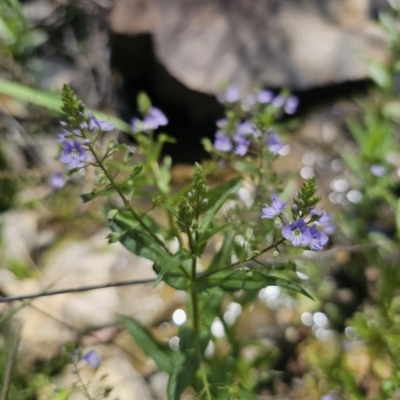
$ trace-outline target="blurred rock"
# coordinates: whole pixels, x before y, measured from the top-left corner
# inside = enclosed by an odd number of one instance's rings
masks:
[[[150,377],[150,386],[152,390],[156,396],[157,400],[167,400],[167,394],[166,396],[167,391],[168,379],[168,374],[165,372],[161,371],[154,374]]]
[[[40,214],[34,210],[21,210],[15,209],[5,212],[3,215],[3,225],[2,229],[3,237],[3,252],[4,260],[9,261],[9,260],[22,262],[30,265],[32,261],[31,254],[35,247],[38,231]]]
[[[151,284],[139,284],[118,288],[114,287],[77,293],[62,294],[55,296],[38,298],[14,316],[22,323],[20,354],[28,365],[37,360],[49,360],[57,355],[61,347],[68,341],[74,341],[84,332],[109,326],[116,323],[116,314],[130,315],[143,324],[151,325],[158,321],[170,317],[171,310],[181,303],[178,297],[174,296],[175,290],[161,284],[156,288],[152,288]],[[155,277],[150,261],[134,255],[129,252],[119,244],[107,245],[106,238],[108,231],[104,230],[83,242],[74,242],[66,244],[47,256],[40,281],[32,279],[21,281],[10,280],[1,283],[0,288],[6,295],[11,296],[36,293],[46,290],[62,289],[120,281],[150,279]],[[107,332],[103,335],[94,334],[98,342],[111,340],[113,332]],[[35,237],[36,233],[27,236]]]
[[[369,2],[364,0],[329,0],[322,2],[318,0],[287,1],[265,0],[235,0],[223,1],[205,0],[201,2],[189,0],[116,0],[110,18],[110,26],[113,32],[126,35],[136,35],[149,33],[153,36],[156,54],[161,62],[174,77],[192,89],[203,92],[216,93],[223,82],[234,82],[247,91],[256,82],[266,86],[279,87],[288,86],[294,89],[302,89],[346,81],[367,78],[366,58],[384,60],[387,52],[383,34],[376,24],[369,19]]]

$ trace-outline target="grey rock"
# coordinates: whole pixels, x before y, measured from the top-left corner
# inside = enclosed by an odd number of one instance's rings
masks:
[[[204,92],[217,93],[222,82],[236,82],[245,92],[255,83],[276,87],[288,86],[294,89],[303,89],[316,86],[364,78],[368,75],[365,58],[384,60],[387,52],[383,33],[374,22],[369,19],[369,2],[364,0],[299,0],[295,1],[265,0],[229,0],[224,1],[206,0],[199,2],[195,0],[116,0],[110,18],[110,25],[113,32],[132,35],[151,32],[155,43],[155,51],[159,59],[172,75],[190,88]]]

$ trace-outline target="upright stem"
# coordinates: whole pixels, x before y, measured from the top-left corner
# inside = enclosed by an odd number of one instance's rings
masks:
[[[207,400],[212,400],[212,396],[209,387],[209,385],[205,369],[203,363],[203,356],[201,351],[199,334],[200,320],[198,298],[197,293],[194,287],[192,285],[191,290],[191,297],[193,313],[193,324],[195,336],[195,344],[196,350],[200,363],[200,372],[204,387],[205,392],[206,394]],[[196,276],[196,259],[194,259],[194,274],[192,277],[192,282],[195,282]]]
[[[116,183],[113,177],[105,166],[102,160],[99,158],[92,145],[89,142],[88,146],[96,161],[99,166],[116,191],[122,200],[125,206],[139,223],[154,240],[169,254],[171,253],[166,246],[162,241],[144,222],[140,216],[133,208],[128,200]]]

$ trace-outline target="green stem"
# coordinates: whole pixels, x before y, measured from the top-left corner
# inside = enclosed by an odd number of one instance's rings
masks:
[[[93,155],[98,165],[101,169],[122,200],[126,209],[128,209],[134,217],[150,236],[169,254],[172,255],[168,249],[162,241],[144,222],[140,216],[133,208],[128,200],[116,183],[113,177],[109,172],[101,159],[99,158],[92,145],[89,142],[88,147]]]
[[[199,368],[204,387],[205,392],[208,400],[212,400],[212,396],[209,388],[209,384],[206,373],[203,363],[203,357],[201,351],[199,335],[199,315],[198,298],[197,293],[193,287],[191,289],[191,296],[193,312],[193,324],[195,336],[195,345],[199,360],[200,364]],[[195,280],[195,274],[194,277]]]
[[[197,273],[196,269],[197,265],[197,258],[195,254],[195,247],[192,236],[190,231],[188,231],[189,241],[190,248],[194,256],[192,260],[192,278],[191,276],[192,283],[190,291],[191,291],[191,298],[193,314],[193,325],[195,337],[195,345],[200,365],[199,368],[205,391],[207,400],[212,400],[212,398],[206,373],[203,363],[203,358],[200,345],[199,331],[200,323],[199,305],[197,292],[194,286],[197,277]],[[196,231],[195,238],[197,244],[198,235]],[[196,220],[198,220],[198,214],[196,211]]]
[[[93,400],[93,399],[88,391],[88,390],[85,383],[83,381],[80,375],[79,370],[77,366],[76,362],[74,362],[74,367],[76,371],[77,376],[79,381],[80,382],[83,393],[88,400]]]
[[[206,272],[202,274],[201,274],[200,278],[204,278],[205,277],[210,276],[221,271],[232,268],[239,265],[243,264],[249,261],[254,260],[259,256],[264,253],[274,248],[275,248],[286,240],[285,238],[282,238],[277,241],[261,250],[258,254],[251,256],[244,260],[240,260],[217,270]]]

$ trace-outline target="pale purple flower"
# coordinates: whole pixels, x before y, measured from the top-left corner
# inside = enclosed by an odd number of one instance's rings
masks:
[[[283,148],[283,144],[280,140],[279,136],[277,134],[273,133],[269,136],[267,143],[266,141],[266,145],[269,151],[273,154],[278,154],[281,149]]]
[[[386,173],[386,169],[383,165],[377,164],[372,164],[370,168],[370,172],[374,175],[378,177],[382,177]]]
[[[257,102],[262,104],[266,104],[271,102],[273,98],[274,95],[272,91],[268,90],[261,90],[257,95]]]
[[[111,122],[107,121],[99,120],[93,115],[91,115],[89,126],[89,129],[95,132],[99,129],[102,131],[110,131],[114,129],[115,128],[115,124]]]
[[[246,135],[252,135],[256,136],[258,135],[256,130],[253,125],[251,121],[245,121],[241,123],[237,126],[236,138],[237,137],[242,137]]]
[[[312,208],[310,212],[310,215],[315,218],[313,219],[321,223],[325,223],[328,222],[329,216],[325,211],[326,210],[316,208]]]
[[[325,234],[330,235],[334,234],[336,230],[337,227],[335,223],[330,219],[328,222],[322,225],[322,230]]]
[[[224,103],[222,102],[233,103],[237,101],[238,101],[240,96],[238,87],[235,85],[229,85],[225,91],[224,93],[216,95],[219,102]]]
[[[310,249],[320,251],[318,250],[323,250],[323,246],[328,242],[328,237],[325,233],[318,231],[316,226],[314,223],[309,229],[309,233],[311,234],[312,238],[311,242],[309,245]]]
[[[218,131],[215,136],[215,139],[214,146],[217,151],[225,152],[229,152],[233,149],[233,145],[231,139],[224,135],[223,131]]]
[[[82,356],[82,358],[89,366],[93,368],[97,368],[100,364],[101,362],[101,358],[95,349],[93,349],[89,351],[89,352]]]
[[[294,114],[297,110],[299,103],[299,99],[295,96],[291,96],[286,99],[286,100],[284,108],[285,113],[290,115]]]
[[[322,226],[322,231],[327,234],[330,235],[334,233],[336,229],[336,225],[333,220],[332,215],[325,212],[325,211],[326,210],[313,208],[310,212],[311,217],[312,216],[317,216],[316,222]]]
[[[49,176],[49,177],[47,181],[50,186],[56,189],[60,189],[65,186],[66,182],[67,182],[64,176],[61,172],[57,172]]]
[[[272,198],[272,202],[271,206],[267,206],[267,205],[262,209],[263,213],[262,218],[265,218],[272,219],[282,214],[283,210],[283,209],[287,203],[287,202],[280,200],[278,196],[273,194]]]
[[[236,147],[234,153],[240,156],[242,156],[246,155],[249,147],[251,143],[249,140],[243,137],[238,137],[236,141]]]
[[[297,247],[298,246],[303,246],[308,245],[312,242],[312,237],[309,231],[308,227],[305,223],[303,219],[300,218],[292,223],[286,226],[282,230],[282,236],[291,242],[293,246]]]
[[[83,167],[85,162],[85,161],[89,160],[85,150],[77,140],[64,140],[62,143],[63,147],[62,151],[60,155],[60,161],[66,164],[68,169],[79,168]]]
[[[131,124],[134,132],[146,132],[150,131],[155,130],[161,126],[164,126],[168,124],[168,119],[162,111],[155,107],[151,107],[149,111],[142,121],[137,118],[133,119]]]
[[[223,118],[216,121],[216,123],[217,127],[221,129],[225,127],[227,125],[228,121],[228,119],[227,118]]]
[[[285,99],[284,96],[280,95],[278,95],[273,99],[271,104],[272,104],[273,107],[278,108],[282,107],[285,103]]]
[[[62,143],[66,140],[67,140],[67,136],[71,135],[70,134],[69,132],[63,129],[63,132],[57,135],[57,142]]]
[[[321,400],[335,400],[336,398],[336,396],[332,394],[327,394],[323,395],[320,399]]]

